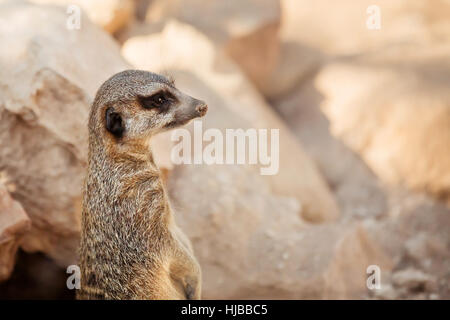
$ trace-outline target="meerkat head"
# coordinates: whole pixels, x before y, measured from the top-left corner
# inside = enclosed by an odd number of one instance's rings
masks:
[[[89,126],[95,130],[97,135],[103,133],[125,141],[129,139],[142,138],[148,138],[157,133],[181,126],[186,124],[195,118],[204,116],[207,111],[206,103],[181,92],[175,87],[174,83],[163,76],[150,72],[135,70],[127,70],[114,75],[101,86],[96,95],[91,112],[90,121],[97,123]]]

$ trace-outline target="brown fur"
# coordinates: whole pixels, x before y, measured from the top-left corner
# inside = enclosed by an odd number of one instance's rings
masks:
[[[92,106],[89,121],[89,163],[84,191],[81,240],[80,250],[81,288],[76,297],[81,299],[200,299],[201,277],[199,266],[193,254],[190,242],[175,224],[168,198],[162,183],[159,170],[155,164],[148,143],[151,136],[157,133],[186,123],[196,117],[206,114],[206,104],[180,92],[164,77],[144,71],[128,70],[115,75],[104,83],[98,91]],[[146,99],[153,99],[155,93],[162,90],[170,93],[170,103],[162,108],[144,108]],[[115,122],[112,128],[108,127],[106,115],[108,109],[123,121]]]

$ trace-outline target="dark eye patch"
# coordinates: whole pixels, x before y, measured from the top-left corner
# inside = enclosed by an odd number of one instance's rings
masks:
[[[173,95],[173,94],[167,91],[163,90],[160,91],[150,96],[139,96],[138,99],[143,108],[148,109],[153,109],[155,108],[161,111],[165,111],[172,103],[176,102],[176,98]]]

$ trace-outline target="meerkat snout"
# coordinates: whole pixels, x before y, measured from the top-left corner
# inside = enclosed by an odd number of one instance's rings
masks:
[[[205,116],[208,108],[205,102],[194,98],[182,92],[176,88],[174,82],[161,75],[145,71],[135,70],[128,70],[119,73],[107,80],[98,90],[94,104],[92,121],[104,123],[105,134],[121,140],[149,137],[159,132],[164,131],[184,125],[196,118]],[[95,130],[100,130],[97,126],[93,126]],[[103,135],[103,131],[96,134]]]
[[[187,96],[187,101],[179,106],[174,110],[174,115],[173,120],[164,127],[168,129],[170,128],[174,128],[188,123],[192,120],[199,117],[203,117],[206,113],[208,108],[205,102],[191,97]]]
[[[199,116],[199,117],[203,117],[207,112],[208,108],[208,106],[204,103],[202,104],[198,106],[197,105],[196,111],[198,112]]]

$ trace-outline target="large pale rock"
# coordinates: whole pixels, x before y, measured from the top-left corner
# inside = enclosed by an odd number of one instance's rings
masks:
[[[447,87],[450,80],[450,65],[448,61],[450,46],[435,46],[428,48],[413,46],[402,46],[349,61],[333,63],[327,66],[320,72],[316,80],[317,87],[324,96],[322,109],[330,120],[333,133],[343,139],[347,145],[362,155],[368,164],[385,182],[403,184],[410,188],[424,190],[438,197],[448,199],[450,192],[450,95]]]
[[[343,227],[332,225],[310,227],[303,224],[296,214],[298,204],[292,199],[274,196],[270,192],[268,187],[260,176],[252,175],[237,168],[209,167],[195,169],[194,167],[176,167],[169,181],[174,206],[178,209],[177,221],[191,239],[197,256],[202,267],[203,279],[203,297],[209,299],[320,299],[361,298],[366,295],[366,270],[369,265],[376,264],[387,271],[392,267],[391,261],[379,249],[374,239],[370,239],[362,226]]]
[[[23,238],[22,247],[28,251],[43,251],[63,265],[74,263],[80,228],[81,192],[87,154],[87,118],[90,102],[100,84],[113,74],[127,68],[114,41],[86,19],[81,31],[65,29],[67,15],[64,9],[51,6],[39,6],[13,1],[0,5],[0,44],[8,50],[0,50],[0,158],[0,165],[17,188],[10,194],[22,204],[33,223],[30,231]],[[101,52],[95,49],[101,47]]]
[[[91,21],[100,26],[106,31],[110,33],[116,32],[128,24],[133,18],[135,6],[134,0],[94,0],[96,1],[88,0],[30,0],[30,2],[41,4],[52,4],[64,6],[66,9],[74,5],[78,6],[87,13],[87,15]],[[67,18],[74,13],[72,10],[68,10]],[[81,30],[83,27],[84,20],[82,16],[81,25]]]
[[[346,55],[374,49],[397,43],[428,43],[450,39],[450,23],[448,17],[450,13],[450,2],[446,0],[440,1],[404,0],[380,0],[376,1],[366,0],[345,0],[341,1],[319,0],[312,3],[307,0],[281,0],[282,16],[281,36],[283,40],[294,41],[329,55],[342,54]],[[374,13],[368,8],[374,5],[378,6],[380,13],[381,29],[376,30],[367,28],[367,22]]]
[[[361,219],[372,217],[380,218],[386,214],[388,205],[385,193],[380,182],[361,157],[347,146],[341,140],[330,133],[330,123],[320,109],[323,97],[314,86],[314,77],[310,76],[302,86],[291,93],[273,101],[275,107],[294,133],[298,136],[307,152],[311,156],[326,179],[336,198],[339,205],[342,218],[346,220]]]
[[[263,91],[264,95],[271,99],[283,97],[287,93],[291,91],[325,63],[337,55],[351,55],[378,49],[401,43],[420,43],[425,45],[450,40],[450,23],[448,19],[450,12],[450,2],[446,0],[437,2],[417,0],[408,1],[398,0],[382,0],[374,2],[370,0],[355,1],[351,0],[336,1],[324,0],[312,1],[302,0],[281,0],[282,17],[279,35],[281,44],[278,62]],[[380,9],[380,15],[381,29],[368,29],[367,24],[378,14],[374,11],[373,5]]]
[[[263,177],[269,184],[274,194],[296,198],[301,203],[302,215],[307,220],[317,222],[334,220],[338,214],[336,204],[325,183],[313,163],[304,152],[295,138],[284,124],[230,61],[223,55],[215,50],[214,46],[207,38],[192,27],[173,21],[167,25],[163,32],[145,37],[138,37],[132,38],[125,42],[122,51],[125,57],[138,68],[156,71],[163,70],[181,70],[189,73],[180,83],[182,76],[177,74],[177,86],[183,90],[207,101],[211,108],[204,122],[204,128],[219,128],[223,133],[225,128],[265,128],[270,129],[275,128],[280,130],[279,159],[279,170],[277,174]],[[192,42],[197,46],[191,47]]]
[[[0,282],[7,279],[10,275],[13,269],[15,261],[16,252],[20,244],[20,241],[24,233],[28,231],[31,223],[30,220],[20,204],[12,199],[5,185],[0,180]]]
[[[153,0],[147,10],[147,22],[153,23],[173,18],[193,26],[205,34],[222,50],[231,56],[258,88],[264,91],[278,61],[279,46],[278,33],[280,22],[280,5],[278,0],[249,0],[245,1],[235,0],[229,0],[225,1],[217,0]],[[195,43],[189,44],[193,49],[197,49]],[[177,37],[171,40],[177,42]]]

